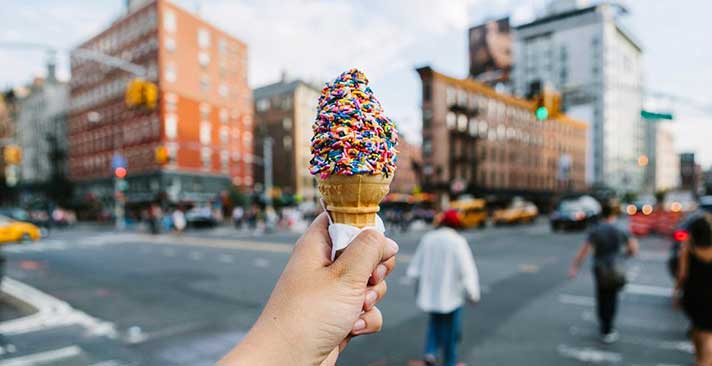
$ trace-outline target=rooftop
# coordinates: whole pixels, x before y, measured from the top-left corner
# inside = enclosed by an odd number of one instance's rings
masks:
[[[255,100],[260,98],[277,95],[281,95],[286,93],[293,92],[299,85],[303,85],[315,91],[319,92],[322,90],[311,84],[298,79],[290,81],[282,80],[278,82],[270,84],[254,89],[253,94]]]
[[[473,91],[504,103],[529,110],[534,114],[537,104],[533,101],[528,100],[505,94],[499,93],[489,86],[474,79],[469,78],[465,79],[459,79],[434,71],[429,65],[415,69],[422,75],[429,75],[434,78],[459,87],[469,91]],[[557,121],[584,128],[589,125],[585,122],[573,119],[562,113],[551,119]]]

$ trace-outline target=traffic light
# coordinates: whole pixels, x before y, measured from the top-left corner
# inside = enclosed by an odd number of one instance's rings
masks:
[[[540,106],[536,108],[535,114],[536,118],[540,121],[543,121],[547,119],[549,114],[548,109],[544,106]]]
[[[135,107],[139,106],[142,102],[143,94],[142,90],[144,81],[139,78],[135,78],[129,82],[126,89],[125,102],[128,107]]]
[[[124,167],[116,167],[114,171],[115,177],[118,179],[124,179],[127,175],[127,169]]]
[[[157,106],[158,94],[158,88],[154,83],[138,78],[134,78],[127,86],[125,96],[125,104],[130,108],[139,107],[143,106],[149,109],[153,109]]]
[[[9,165],[20,165],[22,158],[22,150],[19,146],[13,145],[6,145],[3,150],[4,161]]]
[[[158,146],[155,150],[155,161],[160,165],[164,165],[166,164],[170,161],[170,157],[168,149],[164,146]]]
[[[153,83],[149,82],[144,82],[142,90],[143,96],[143,104],[149,109],[155,109],[157,104],[158,94],[158,90],[157,86]]]

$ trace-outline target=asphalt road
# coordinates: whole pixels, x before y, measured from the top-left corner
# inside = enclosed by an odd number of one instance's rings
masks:
[[[297,233],[283,233],[255,236],[226,227],[209,231],[188,233],[181,237],[79,230],[57,232],[37,243],[3,247],[8,259],[7,273],[14,288],[33,294],[44,306],[41,319],[0,328],[14,352],[0,355],[0,365],[72,365],[115,366],[123,365],[210,366],[242,337],[259,313],[287,259]],[[584,364],[657,365],[686,365],[692,362],[691,346],[685,339],[686,322],[681,314],[672,310],[669,294],[672,283],[664,268],[667,251],[666,240],[651,238],[642,240],[642,256],[628,263],[630,283],[622,298],[618,322],[621,340],[613,345],[602,345],[598,340],[592,285],[589,271],[584,270],[576,280],[568,280],[565,273],[583,235],[579,233],[550,233],[544,222],[532,226],[493,228],[466,233],[478,265],[484,293],[481,304],[465,309],[464,336],[458,353],[468,365],[580,365]],[[419,365],[427,317],[414,306],[414,286],[403,275],[422,231],[390,235],[401,244],[400,264],[390,278],[388,297],[380,305],[386,321],[382,334],[354,339],[338,364],[356,366]]]

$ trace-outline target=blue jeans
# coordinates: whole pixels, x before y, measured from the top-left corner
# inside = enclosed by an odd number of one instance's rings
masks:
[[[429,323],[426,340],[425,354],[437,358],[437,354],[440,349],[443,351],[443,366],[455,366],[457,353],[456,350],[457,343],[461,335],[461,308],[458,308],[452,312],[444,314],[436,313],[430,313]]]

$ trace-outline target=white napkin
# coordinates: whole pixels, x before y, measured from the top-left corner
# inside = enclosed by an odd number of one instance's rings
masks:
[[[331,256],[332,261],[335,259],[335,255],[337,251],[344,249],[362,232],[365,230],[376,230],[382,233],[386,231],[382,220],[377,214],[375,226],[368,226],[363,228],[359,228],[351,225],[332,222],[330,215],[327,215],[329,219],[329,225],[328,230],[332,245]],[[322,199],[322,205],[327,212],[325,205]]]

